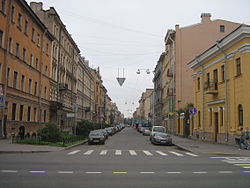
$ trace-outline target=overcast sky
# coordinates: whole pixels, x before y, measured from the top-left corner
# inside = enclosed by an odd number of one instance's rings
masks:
[[[101,74],[105,86],[112,101],[116,103],[120,111],[126,116],[131,116],[137,106],[142,93],[148,88],[153,88],[153,72],[160,55],[164,49],[164,39],[167,29],[174,29],[177,23],[182,27],[198,23],[200,23],[200,17],[201,13],[212,13],[212,19],[222,19],[245,24],[250,24],[250,0],[164,0],[66,0],[43,0],[44,10],[53,7],[56,9],[67,29],[77,44],[83,56],[90,61],[90,67],[95,68],[100,67]],[[124,76],[126,79],[121,88],[116,79],[119,70],[119,77],[123,77],[123,68],[124,70]],[[136,74],[137,69],[142,69],[140,74]],[[149,69],[151,73],[147,75],[145,69]],[[26,0],[29,4],[32,0]]]

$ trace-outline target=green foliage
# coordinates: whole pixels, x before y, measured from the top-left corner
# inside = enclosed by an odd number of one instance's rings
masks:
[[[86,120],[82,120],[84,121],[78,122],[76,129],[76,134],[78,135],[85,136],[87,137],[90,131],[98,129],[103,129],[109,127],[110,127],[110,125],[105,123],[100,124],[100,123],[95,124]]]
[[[61,132],[60,132],[58,127],[55,124],[51,123],[47,123],[45,127],[40,130],[38,134],[41,138],[41,141],[50,142],[57,142],[61,140],[62,138]]]

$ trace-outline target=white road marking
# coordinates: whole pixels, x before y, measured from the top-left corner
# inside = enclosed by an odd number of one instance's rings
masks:
[[[47,171],[28,171],[31,173],[45,173]]]
[[[127,174],[127,172],[113,172],[113,174]]]
[[[140,174],[154,174],[156,172],[140,172]]]
[[[115,155],[122,155],[122,151],[120,150],[116,150],[115,153]]]
[[[184,155],[173,151],[169,151],[169,153],[171,153],[177,156],[184,156]]]
[[[89,150],[85,152],[84,155],[91,155],[89,154],[93,153],[94,150]]]
[[[59,171],[56,173],[65,174],[73,174],[75,172],[71,171]]]
[[[222,162],[225,162],[230,164],[238,164],[238,163],[242,163],[243,164],[243,163],[246,163],[246,161],[228,161],[228,160],[222,160]],[[248,161],[247,161],[248,162]]]
[[[250,173],[250,171],[242,171],[245,173]]]
[[[248,169],[250,169],[250,166],[243,166],[243,168]]]
[[[67,154],[69,155],[73,155],[81,151],[82,150],[77,150],[73,151]]]
[[[211,157],[209,158],[216,159],[225,159],[227,157]]]
[[[207,174],[209,172],[202,171],[200,172],[191,172],[194,174]]]
[[[17,173],[19,171],[15,170],[1,170],[1,172],[6,173]]]
[[[192,156],[197,157],[199,155],[193,154],[195,153],[186,152],[186,154]]]
[[[161,151],[154,151],[157,153],[163,156],[167,156],[167,154]]]
[[[183,172],[166,172],[169,174],[181,174]]]
[[[232,171],[218,171],[218,173],[232,173]]]
[[[104,172],[84,172],[87,174],[102,174]]]
[[[142,151],[148,156],[152,156],[153,154],[148,151],[144,150]]]
[[[100,153],[100,155],[106,155],[107,154],[107,150],[102,150]]]
[[[236,166],[249,166],[250,164],[233,164]]]
[[[130,155],[137,155],[137,153],[133,150],[129,150]]]

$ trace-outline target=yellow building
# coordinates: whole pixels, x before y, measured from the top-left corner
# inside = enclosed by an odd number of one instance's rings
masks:
[[[53,37],[24,0],[14,0],[12,1],[2,1],[0,12],[0,84],[3,91],[1,91],[1,130],[4,137],[8,137],[12,134],[24,136],[35,136],[37,132],[45,123],[49,122],[50,112],[49,113],[50,101],[50,94],[51,50],[51,46]]]
[[[231,144],[235,143],[235,137],[238,137],[242,131],[249,131],[250,127],[250,106],[250,102],[249,98],[250,88],[250,26],[242,25],[214,45],[188,64],[194,71],[194,75],[193,75],[195,87],[194,96],[194,104],[197,109],[197,113],[194,115],[193,136],[198,139]]]

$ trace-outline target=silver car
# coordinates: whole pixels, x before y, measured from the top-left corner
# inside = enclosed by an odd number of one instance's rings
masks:
[[[105,144],[106,139],[102,132],[100,131],[92,131],[89,133],[88,140],[88,144]]]
[[[170,135],[166,133],[159,132],[155,132],[152,136],[151,142],[152,144],[167,145],[172,145],[172,139]]]

